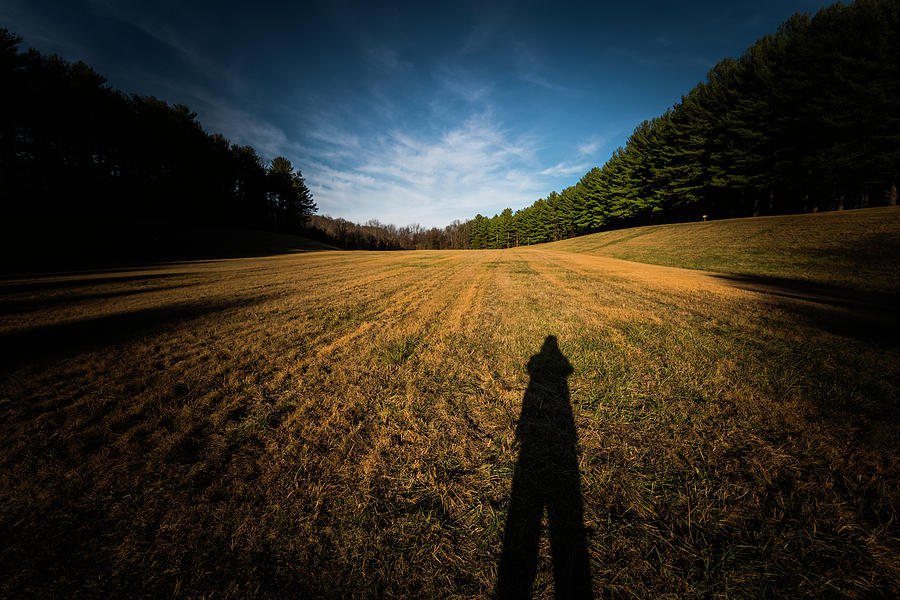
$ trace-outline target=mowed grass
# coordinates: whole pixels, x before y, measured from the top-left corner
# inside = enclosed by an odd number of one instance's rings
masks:
[[[568,377],[593,595],[624,598],[895,597],[900,593],[898,394],[900,367],[896,321],[843,305],[748,290],[708,274],[541,248],[500,251],[362,253],[334,252],[176,264],[148,269],[2,282],[0,295],[0,595],[6,597],[357,598],[486,598],[494,596],[518,451],[516,427],[529,379],[528,364],[551,334],[574,372]],[[552,557],[546,530],[542,533],[533,597],[553,597]]]
[[[900,206],[798,215],[772,216],[630,228],[588,235],[546,245],[552,249],[594,254],[649,263],[757,277],[772,277],[844,287],[850,290],[885,291],[900,295],[900,271],[897,258],[900,254]]]

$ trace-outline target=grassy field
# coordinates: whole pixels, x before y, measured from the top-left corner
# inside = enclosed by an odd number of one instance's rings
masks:
[[[898,405],[900,354],[896,310],[783,286],[794,271],[745,267],[730,272],[771,278],[749,286],[741,278],[610,259],[596,237],[516,250],[376,253],[324,252],[197,262],[0,282],[0,595],[7,597],[99,597],[252,598],[289,597],[480,598],[513,596],[534,566],[533,597],[553,597],[554,583],[582,596],[635,598],[896,597],[900,592]],[[717,269],[725,259],[678,258],[678,249],[636,250],[627,251]],[[826,260],[813,280],[850,287],[855,280]],[[896,289],[888,276],[878,299]]]

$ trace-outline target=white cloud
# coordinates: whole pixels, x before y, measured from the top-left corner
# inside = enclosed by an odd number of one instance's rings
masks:
[[[605,142],[605,140],[595,138],[591,138],[577,145],[577,151],[580,156],[592,156],[602,147]]]
[[[513,136],[492,119],[488,112],[474,116],[430,139],[398,130],[363,140],[360,147],[355,148],[358,159],[349,166],[332,166],[321,163],[310,164],[304,174],[322,212],[338,215],[360,222],[373,218],[401,225],[416,222],[429,226],[442,226],[458,218],[471,218],[477,213],[492,214],[506,207],[520,208],[531,203],[548,190],[546,183],[534,175],[535,144],[527,138]]]
[[[541,175],[557,177],[562,176],[578,174],[583,174],[589,169],[589,165],[586,163],[572,164],[561,162],[556,165],[540,172]]]

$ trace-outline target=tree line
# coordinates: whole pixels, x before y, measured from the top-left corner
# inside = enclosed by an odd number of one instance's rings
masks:
[[[0,158],[0,215],[41,220],[77,218],[131,218],[239,226],[301,234],[316,206],[299,170],[285,157],[276,157],[268,166],[252,147],[230,144],[222,135],[207,133],[185,105],[171,105],[152,96],[129,95],[109,87],[105,79],[82,62],[70,63],[56,55],[46,56],[33,49],[19,52],[20,37],[0,28]]]
[[[435,227],[427,228],[417,224],[399,227],[372,219],[363,224],[357,224],[341,218],[334,218],[329,216],[313,215],[310,219],[304,236],[349,250],[427,250],[464,249],[469,247],[471,221],[454,221],[449,225],[442,228]]]
[[[896,204],[900,152],[900,4],[894,0],[858,0],[851,5],[833,4],[814,15],[796,14],[737,58],[725,58],[711,70],[706,78],[663,115],[639,124],[623,146],[601,167],[592,168],[576,184],[515,212],[509,208],[490,218],[478,214],[471,223],[469,245],[473,248],[498,248],[552,241],[607,229],[668,222],[806,212]]]

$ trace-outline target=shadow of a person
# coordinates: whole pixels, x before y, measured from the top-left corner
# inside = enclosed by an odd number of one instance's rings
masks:
[[[570,401],[567,379],[574,369],[559,349],[556,337],[551,335],[546,338],[540,352],[529,359],[528,368],[531,379],[524,396],[521,414],[516,429],[520,450],[512,484],[511,503],[507,519],[496,590],[498,599],[530,598],[536,572],[543,511],[547,509],[556,599],[592,598],[590,569],[583,518],[583,504],[576,450],[577,438]]]

